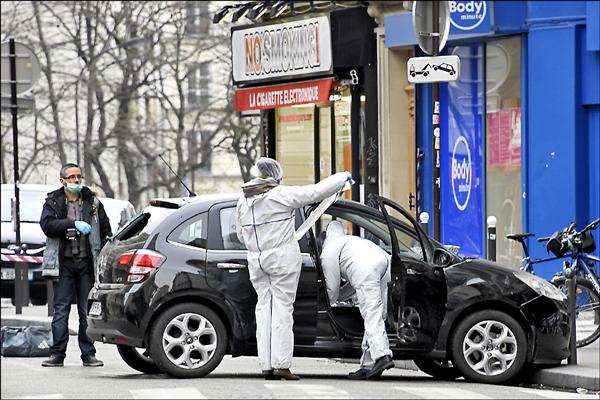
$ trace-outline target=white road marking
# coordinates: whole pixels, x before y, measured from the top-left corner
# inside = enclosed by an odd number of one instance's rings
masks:
[[[23,397],[19,397],[18,399],[63,399],[65,395],[61,394],[43,394],[41,395],[31,395]]]
[[[187,387],[183,388],[159,388],[145,389],[129,390],[134,399],[206,399],[206,397],[197,389],[193,387]]]
[[[272,392],[276,398],[293,398],[316,399],[346,399],[351,397],[345,390],[329,385],[291,383],[273,383],[263,385]]]
[[[555,399],[585,399],[589,400],[598,398],[593,391],[590,391],[590,394],[583,394],[573,393],[558,391],[549,390],[533,389],[521,389],[522,392],[535,395],[546,398]]]
[[[406,386],[394,386],[394,389],[409,393],[419,398],[432,399],[492,399],[492,397],[468,390],[457,388],[438,388],[428,387]]]

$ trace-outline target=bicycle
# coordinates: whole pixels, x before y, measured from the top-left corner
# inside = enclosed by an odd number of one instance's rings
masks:
[[[590,255],[595,249],[595,242],[591,232],[600,225],[600,218],[592,222],[579,232],[575,230],[576,225],[573,221],[567,228],[548,237],[537,238],[537,242],[546,242],[546,250],[554,256],[543,258],[531,258],[525,240],[535,235],[528,233],[506,235],[507,239],[514,240],[520,243],[523,247],[524,257],[521,262],[521,270],[535,274],[533,265],[561,259],[566,259],[563,263],[563,271],[558,273],[552,278],[551,282],[566,294],[567,290],[566,282],[568,277],[573,273],[576,278],[576,331],[577,347],[583,347],[592,343],[600,337],[600,280],[595,269],[595,264],[600,262],[600,258]]]

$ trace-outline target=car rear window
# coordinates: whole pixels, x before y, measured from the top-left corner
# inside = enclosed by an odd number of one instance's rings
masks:
[[[43,207],[47,194],[46,192],[40,191],[27,191],[20,188],[19,192],[20,208],[19,206],[20,222],[39,222]],[[12,221],[11,212],[11,200],[14,196],[14,191],[9,191],[3,190],[1,193],[1,222],[8,222]]]
[[[145,208],[127,223],[114,237],[118,240],[127,240],[141,234],[150,235],[155,228],[167,217],[177,210],[175,209],[166,208],[160,207],[149,206]]]

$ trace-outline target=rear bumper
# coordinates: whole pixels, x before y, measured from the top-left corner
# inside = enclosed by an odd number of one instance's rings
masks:
[[[90,338],[99,342],[115,344],[122,344],[139,347],[144,347],[144,339],[145,329],[141,326],[140,322],[146,310],[143,300],[140,293],[132,292],[130,286],[124,286],[123,288],[111,290],[101,290],[96,288],[92,288],[88,297],[88,301],[87,310],[88,314],[87,319],[88,326],[87,333]],[[101,308],[101,313],[97,316],[91,316],[89,313],[94,302],[100,302]]]
[[[29,298],[33,298],[42,300],[46,302],[47,294],[47,288],[46,279],[41,276],[41,268],[32,271],[33,275],[32,277],[33,279],[28,282],[29,286]],[[15,281],[11,279],[7,280],[0,280],[0,296],[3,298],[15,298]]]

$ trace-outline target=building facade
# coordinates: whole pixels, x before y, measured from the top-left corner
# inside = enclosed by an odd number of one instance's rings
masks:
[[[539,236],[547,236],[575,221],[580,229],[600,215],[600,33],[599,29],[600,11],[598,2],[450,1],[450,34],[442,54],[457,54],[461,61],[460,77],[457,81],[439,84],[441,154],[440,239],[442,243],[459,246],[461,254],[472,256],[486,256],[486,220],[490,215],[497,218],[497,260],[517,266],[522,253],[519,245],[504,238],[507,233],[531,232]],[[418,211],[433,214],[433,183],[432,84],[415,84],[413,99],[410,89],[399,91],[407,82],[406,64],[410,56],[425,56],[416,44],[411,12],[406,11],[385,16],[383,33],[379,38],[385,43],[379,57],[386,59],[380,83],[381,93],[387,94],[393,85],[398,93],[386,95],[388,115],[381,115],[388,125],[407,122],[414,128],[414,133],[382,132],[392,144],[395,137],[412,147],[415,183],[405,185],[400,191],[416,193]],[[530,239],[530,248],[534,257],[547,254],[542,245]],[[551,277],[559,265],[539,271],[542,276]],[[414,118],[406,104],[414,100]]]

